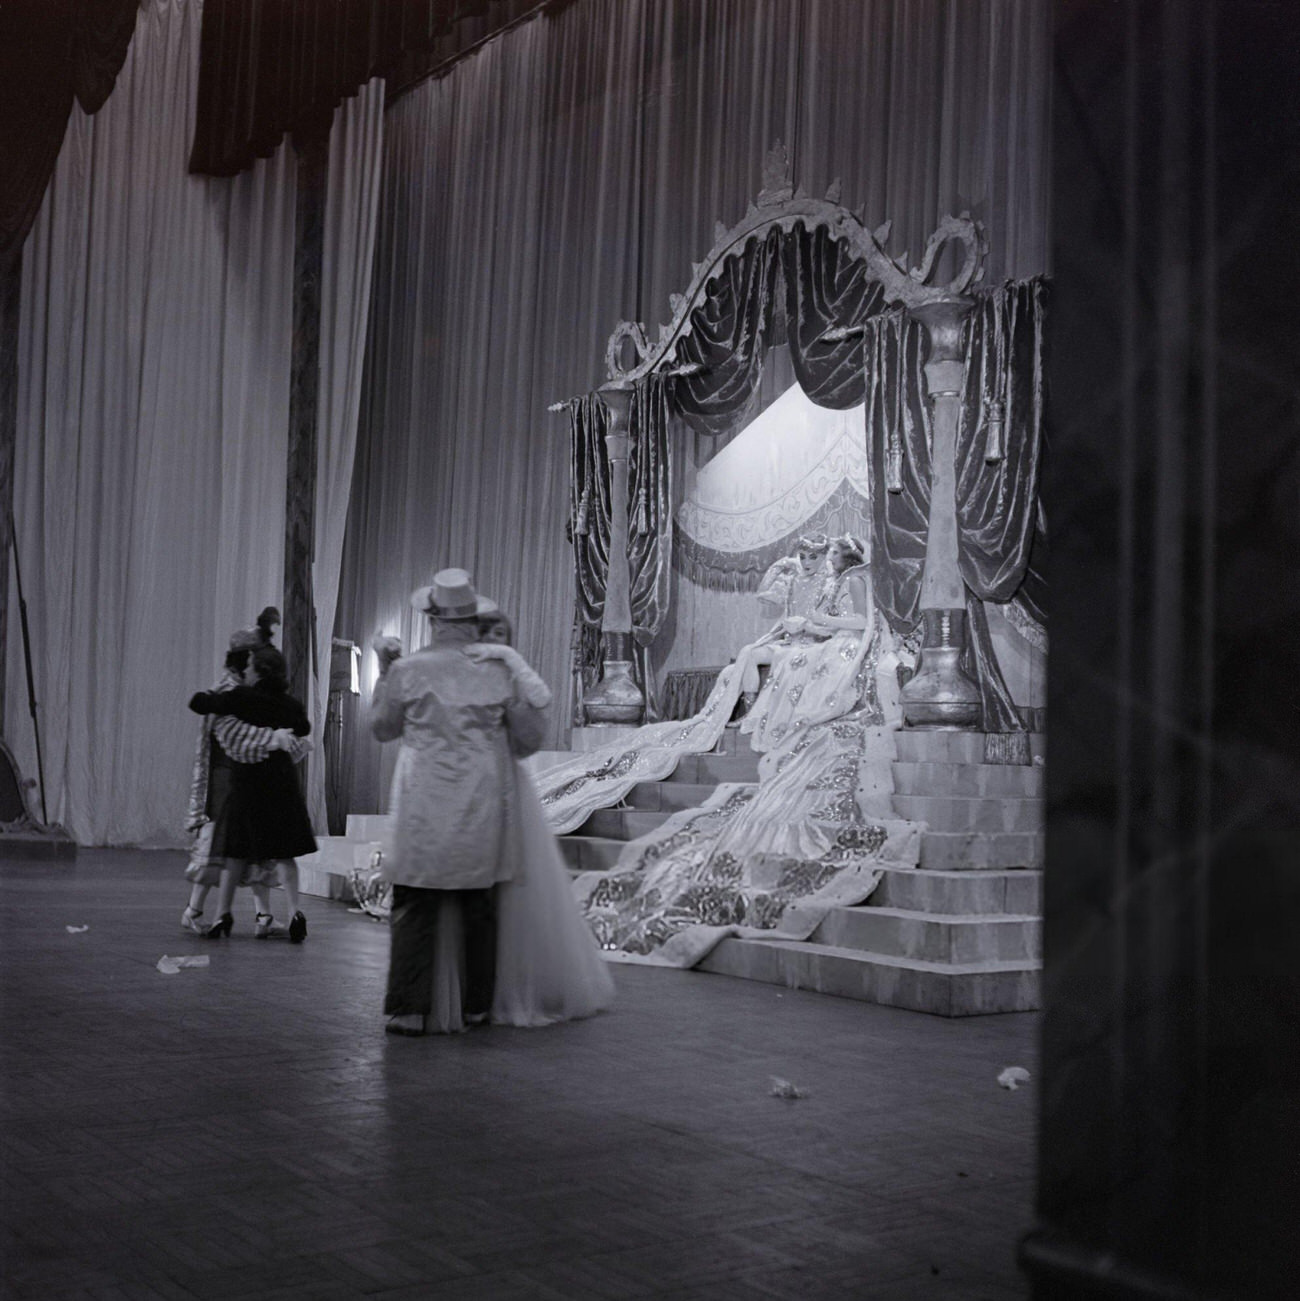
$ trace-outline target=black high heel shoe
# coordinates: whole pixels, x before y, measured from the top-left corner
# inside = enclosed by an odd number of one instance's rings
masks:
[[[204,933],[205,938],[217,939],[230,934],[233,926],[233,916],[229,913],[223,913]]]

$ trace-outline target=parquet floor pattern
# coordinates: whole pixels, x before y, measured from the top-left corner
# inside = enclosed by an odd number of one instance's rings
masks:
[[[496,1301],[730,1301],[742,1298],[1003,1301],[1028,1295],[1014,1264],[1015,1239],[1031,1224],[1035,1088],[999,1089],[994,1078],[1004,1065],[1035,1066],[1037,1018],[1031,1014],[953,1021],[699,973],[616,966],[620,1000],[613,1011],[586,1022],[537,1030],[490,1028],[453,1038],[394,1039],[381,1033],[387,931],[341,904],[309,899],[306,944],[252,940],[250,898],[240,895],[234,936],[209,943],[178,930],[185,893],[178,853],[83,849],[75,866],[0,862],[0,1189],[0,1296],[48,1301],[152,1301],[157,1298]],[[159,956],[207,953],[210,967],[160,974]],[[794,1102],[770,1096],[769,1077],[789,1078],[807,1094]]]

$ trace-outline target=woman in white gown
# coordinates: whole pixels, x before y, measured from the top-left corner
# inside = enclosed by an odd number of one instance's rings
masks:
[[[585,911],[603,946],[623,959],[678,966],[692,966],[727,934],[787,940],[805,940],[831,907],[859,904],[871,895],[885,868],[915,867],[919,858],[920,826],[897,817],[892,810],[893,733],[900,720],[892,641],[884,621],[877,616],[860,543],[848,536],[831,544],[830,559],[836,578],[828,600],[810,622],[822,639],[777,662],[749,717],[764,749],[757,785],[722,785],[702,808],[676,814],[655,831],[628,844],[611,872],[585,874],[575,883]]]
[[[611,1005],[615,992],[612,975],[573,896],[571,877],[543,814],[534,784],[518,759],[513,764],[516,787],[510,810],[518,820],[513,839],[522,848],[513,879],[497,885],[497,955],[495,989],[490,1019],[492,1024],[536,1027],[589,1016]],[[462,987],[465,978],[462,928],[453,898],[439,912],[432,1009],[425,1021],[426,1033],[453,1033],[463,1030]],[[481,641],[463,652],[472,658],[498,658],[509,668],[517,691],[538,708],[550,703],[550,689],[510,645],[511,625],[502,614],[485,617],[480,624]],[[363,909],[373,916],[384,917],[389,909],[379,881],[358,881]],[[392,639],[381,639],[390,656]]]
[[[716,746],[743,693],[752,696],[757,690],[759,665],[773,664],[773,674],[783,661],[830,638],[831,628],[812,627],[812,620],[826,600],[833,577],[824,564],[829,544],[823,535],[800,538],[796,558],[786,557],[767,570],[758,594],[762,601],[783,611],[782,617],[762,636],[740,649],[733,663],[723,669],[703,706],[693,718],[643,726],[596,750],[583,752],[545,771],[537,781],[547,823],[555,834],[564,834],[581,825],[595,810],[616,805],[636,784],[668,778],[685,755],[706,753]]]
[[[752,748],[762,754],[782,744],[796,727],[807,727],[842,715],[861,697],[863,684],[858,680],[872,644],[875,616],[869,575],[864,563],[865,546],[850,534],[832,541],[827,555],[831,578],[829,590],[803,627],[803,641],[776,660],[767,682],[739,726],[742,733],[750,735]]]
[[[609,1006],[615,995],[613,980],[590,929],[576,906],[569,872],[546,821],[533,780],[517,759],[515,769],[522,860],[513,880],[498,886],[498,951],[496,985],[491,1019],[494,1024],[537,1026],[588,1016]],[[530,676],[550,696],[549,691],[510,646],[511,626],[503,615],[483,621],[480,646],[466,652],[477,657],[500,657],[525,685]],[[525,672],[515,670],[517,660]]]

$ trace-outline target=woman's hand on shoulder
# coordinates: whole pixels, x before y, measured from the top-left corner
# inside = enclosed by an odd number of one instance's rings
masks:
[[[402,656],[402,648],[400,640],[393,636],[385,636],[377,634],[372,640],[372,647],[378,656],[380,677],[384,675],[394,662]]]
[[[520,667],[527,667],[527,662],[514,648],[503,643],[473,643],[463,648],[463,653],[474,662],[479,663],[491,660],[500,661],[513,672],[517,672]]]

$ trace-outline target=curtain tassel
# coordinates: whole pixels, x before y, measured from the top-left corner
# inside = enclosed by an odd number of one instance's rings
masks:
[[[903,489],[902,468],[902,447],[895,433],[891,434],[886,457],[886,486],[888,492],[896,494],[901,493]]]
[[[987,464],[995,464],[1001,462],[1005,457],[1004,436],[1005,404],[1001,398],[988,398],[985,402],[986,442],[984,458]]]
[[[584,537],[589,535],[590,489],[588,488],[583,491],[578,507],[574,527],[575,535]]]

